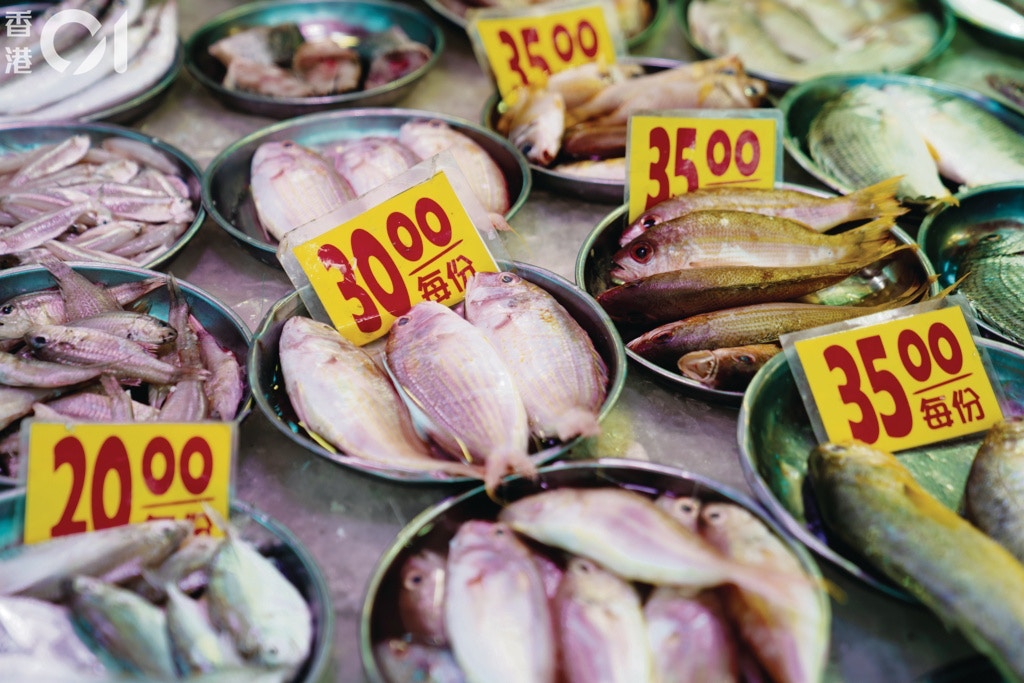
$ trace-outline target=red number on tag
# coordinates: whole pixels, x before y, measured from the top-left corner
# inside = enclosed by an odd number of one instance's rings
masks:
[[[175,474],[173,449],[169,441],[161,436],[150,441],[146,448],[143,456],[142,467],[143,478],[148,489],[155,495],[162,495],[168,491],[172,485]],[[164,472],[163,477],[157,478],[154,474],[153,461],[157,455],[162,456]]]
[[[511,52],[511,56],[508,63],[510,70],[519,75],[522,85],[527,85],[529,80],[520,63],[520,59],[519,50],[515,40],[509,32],[501,29],[498,34],[499,40],[510,48]]]
[[[645,210],[671,197],[671,187],[668,171],[669,159],[673,157],[671,141],[665,128],[657,127],[650,131],[648,144],[658,155],[656,160],[650,164],[649,178],[658,184],[658,189],[655,195],[648,195],[645,206]],[[696,128],[678,128],[676,132],[674,162],[673,170],[675,177],[687,178],[687,191],[697,190],[699,186],[696,165],[683,155],[686,149],[694,150],[696,142]]]
[[[866,371],[869,382],[875,394],[884,393],[889,394],[894,404],[894,412],[890,414],[881,414],[881,420],[887,434],[893,438],[900,438],[910,433],[913,427],[913,416],[907,396],[897,377],[891,371],[876,368],[876,361],[886,359],[886,352],[880,336],[876,335],[858,340],[856,344]]]
[[[57,443],[54,449],[54,472],[67,465],[71,468],[72,482],[68,503],[58,523],[51,528],[51,536],[57,536],[68,535],[87,531],[88,527],[86,521],[76,520],[72,518],[77,509],[85,486],[86,472],[86,457],[84,449],[80,441],[72,437],[66,437]]]
[[[91,495],[93,525],[96,530],[120,526],[128,523],[131,511],[131,470],[127,452],[122,441],[114,436],[103,441],[93,471]],[[108,515],[104,503],[104,493],[107,483],[108,475],[112,472],[116,475],[119,487],[118,506],[113,515]]]
[[[684,157],[684,150],[694,150],[696,143],[696,128],[679,128],[676,134],[676,151],[675,176],[686,178],[688,192],[699,189],[699,181],[696,166],[692,161]]]
[[[528,58],[529,65],[550,75],[551,71],[546,60],[542,57],[533,53],[531,46],[539,43],[539,36],[536,28],[532,27],[522,29],[521,33],[525,51]]]
[[[361,312],[352,316],[359,330],[365,333],[371,333],[380,329],[383,324],[376,304],[370,294],[357,283],[354,272],[347,257],[334,244],[326,244],[319,247],[317,257],[326,268],[336,268],[342,275],[342,279],[337,284],[338,289],[342,296],[347,300],[355,299],[361,305]]]
[[[852,437],[869,444],[875,443],[879,436],[879,423],[870,399],[866,396],[861,388],[861,377],[858,365],[853,357],[843,346],[833,345],[825,349],[823,356],[828,368],[832,370],[840,370],[844,375],[845,380],[838,388],[840,398],[845,404],[857,406],[861,413],[861,420],[849,422]]]
[[[760,162],[760,147],[758,138],[751,130],[742,131],[737,138],[735,148],[725,131],[719,129],[712,132],[709,138],[706,154],[707,165],[711,173],[716,176],[722,176],[726,174],[734,163],[742,176],[751,176],[757,169]],[[750,148],[750,161],[744,160],[744,148]]]
[[[198,495],[205,492],[211,481],[213,470],[213,454],[210,446],[206,439],[199,437],[192,437],[183,448],[181,456],[180,469],[182,482],[186,490],[193,495]],[[192,471],[193,456],[201,457],[201,468],[198,475],[193,476]]]

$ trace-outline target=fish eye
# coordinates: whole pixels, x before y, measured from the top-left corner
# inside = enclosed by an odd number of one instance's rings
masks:
[[[640,225],[646,229],[650,228],[657,224],[657,217],[652,214],[647,214],[642,216],[640,220]]]
[[[722,516],[720,512],[716,510],[713,510],[706,513],[705,518],[707,522],[713,523],[717,522],[721,520]]]
[[[407,587],[414,587],[422,583],[425,577],[421,573],[416,573],[407,577]]]
[[[514,281],[514,277],[510,274],[504,274],[501,278],[501,282],[506,283],[511,283]]]
[[[535,146],[531,143],[525,143],[520,149],[525,156],[529,156],[532,152]]]
[[[494,532],[496,536],[501,536],[505,535],[505,529],[502,527],[496,527]]]
[[[47,340],[45,336],[37,335],[32,338],[32,343],[36,345],[41,345],[45,344]]]
[[[696,506],[692,501],[684,500],[679,503],[679,510],[687,513],[691,513],[696,510]]]
[[[673,335],[671,331],[665,331],[653,337],[652,341],[655,343],[666,343],[671,341]]]
[[[7,315],[13,313],[14,309],[13,305],[8,304],[3,306],[0,310],[0,314]]]
[[[738,362],[746,365],[750,365],[754,363],[754,357],[748,354],[742,354],[736,358]]]
[[[395,323],[395,325],[402,326],[406,325],[409,321],[409,318],[405,316],[398,318]]]
[[[642,242],[633,246],[630,251],[631,256],[639,263],[645,263],[650,260],[654,253],[653,248],[646,242]]]

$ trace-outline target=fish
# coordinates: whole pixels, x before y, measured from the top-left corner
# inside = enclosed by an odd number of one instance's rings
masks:
[[[698,210],[715,209],[743,210],[790,219],[803,224],[819,232],[825,232],[844,223],[861,220],[903,215],[908,209],[900,204],[895,195],[900,178],[893,177],[846,195],[822,197],[797,189],[768,189],[741,187],[705,187],[678,195],[649,208],[628,225],[619,239],[620,246],[624,246],[654,226]]]
[[[245,393],[245,387],[242,368],[233,352],[222,347],[214,335],[210,334],[194,316],[189,316],[189,323],[199,339],[201,362],[211,375],[204,385],[210,409],[210,416],[224,420],[232,420],[236,418],[242,406]]]
[[[1024,306],[1015,293],[1021,281],[1021,267],[1024,262],[1024,232],[1009,227],[994,230],[982,236],[964,252],[957,270],[957,277],[962,279],[958,289],[970,302],[979,317],[994,326],[1002,333],[1019,344],[1024,342]]]
[[[578,159],[603,159],[625,157],[627,144],[627,126],[619,124],[605,125],[588,123],[584,122],[577,124],[566,130],[562,137],[561,152],[569,158]]]
[[[401,569],[401,587],[398,599],[399,615],[403,628],[422,642],[442,646],[447,644],[444,622],[445,583],[447,559],[432,550],[424,550],[408,557]]]
[[[1001,674],[1012,681],[1024,678],[1024,653],[1018,645],[1024,640],[1024,567],[1006,549],[945,506],[924,489],[894,455],[865,444],[852,442],[821,444],[811,451],[808,464],[811,487],[826,527],[869,564],[919,600],[946,623],[955,627],[978,651],[987,656]]]
[[[385,373],[365,351],[343,337],[332,327],[302,316],[294,316],[286,321],[282,329],[279,344],[280,363],[286,391],[293,409],[305,427],[348,455],[374,465],[417,471],[428,471],[480,478],[481,470],[460,462],[433,457],[429,447],[416,434],[408,411]],[[309,373],[310,367],[331,368],[331,372]]]
[[[1008,75],[997,73],[990,73],[985,76],[986,82],[991,88],[1010,100],[1017,108],[1024,108],[1024,80],[1016,79]]]
[[[628,64],[624,63],[604,64],[597,62],[589,62],[564,69],[548,76],[545,86],[547,90],[556,92],[561,95],[567,109],[576,108],[593,98],[609,85],[639,76],[644,73],[644,67],[639,64]]]
[[[374,647],[374,656],[387,680],[400,681],[416,681],[424,683],[465,683],[466,679],[450,651],[436,646],[425,645],[396,638],[378,643]]]
[[[82,327],[104,331],[134,342],[153,350],[172,343],[178,338],[178,331],[165,321],[147,314],[121,310],[120,306],[117,311],[79,318],[69,321],[68,326],[75,327]]]
[[[385,136],[369,136],[342,143],[339,149],[321,151],[332,159],[335,168],[352,188],[356,195],[360,196],[404,172],[419,162],[419,157],[398,142],[396,138]]]
[[[111,396],[84,389],[82,391],[67,393],[46,402],[46,407],[55,412],[66,417],[82,421],[103,422],[115,421],[115,402]],[[155,420],[159,413],[156,409],[146,404],[131,400],[131,413],[134,421],[150,421]]]
[[[103,286],[93,282],[61,261],[49,261],[43,264],[56,281],[63,303],[64,313],[68,320],[77,320],[103,314],[122,311],[122,307],[114,296]]]
[[[762,665],[775,680],[805,683],[823,680],[827,659],[830,630],[830,615],[827,599],[823,598],[820,588],[809,581],[803,566],[786,544],[760,520],[745,508],[731,503],[712,502],[705,505],[701,513],[701,535],[726,555],[751,566],[796,577],[790,592],[791,602],[787,604],[771,603],[738,587],[726,587],[723,594],[726,607],[741,637],[754,651]]]
[[[167,322],[169,327],[176,331],[174,349],[169,354],[169,360],[183,370],[193,373],[206,373],[202,376],[184,377],[175,384],[161,404],[158,420],[170,422],[189,422],[202,420],[210,413],[205,386],[205,378],[210,375],[202,363],[198,338],[190,324],[190,308],[174,276],[170,274],[167,285],[169,301],[168,305]]]
[[[894,224],[893,217],[883,217],[836,235],[818,233],[792,220],[750,212],[726,210],[705,210],[690,213],[651,228],[613,254],[614,266],[609,274],[614,280],[623,281],[679,269],[719,265],[776,267],[821,265],[862,258],[866,252],[891,245],[894,241],[891,230]]]
[[[425,66],[433,56],[433,51],[426,45],[414,40],[396,23],[386,29],[373,34],[364,42],[363,49],[369,52],[369,65],[364,85],[367,90],[380,87],[403,78]]]
[[[740,679],[738,646],[726,613],[716,593],[710,590],[697,591],[685,588],[663,586],[654,589],[644,604],[643,609],[655,680],[661,683],[738,683]]]
[[[0,384],[0,429],[5,429],[20,418],[31,413],[36,402],[48,397],[54,393],[54,389],[34,388],[20,388],[7,386]]]
[[[5,596],[0,598],[0,661],[5,661],[8,656],[15,653],[30,656],[37,659],[57,662],[87,674],[101,675],[108,670],[76,633],[68,609],[63,606],[32,598]]]
[[[590,560],[577,557],[570,560],[555,598],[555,620],[564,679],[569,683],[590,683],[596,681],[648,681],[652,679],[651,655],[648,644],[647,631],[639,595],[634,586]]]
[[[1024,516],[1020,515],[1021,495],[1024,484],[1024,421],[1018,418],[1010,418],[1001,421],[990,427],[973,460],[965,486],[963,503],[965,517],[986,534],[1000,543],[1020,561],[1024,562]]]
[[[511,372],[525,406],[531,432],[541,440],[556,438],[563,442],[578,436],[594,436],[600,433],[599,417],[609,382],[608,369],[589,335],[563,306],[547,291],[511,272],[486,273],[478,272],[471,277],[466,286],[465,317],[473,326],[482,331]]]
[[[495,126],[497,131],[508,138],[512,143],[530,161],[541,166],[550,166],[559,152],[565,127],[565,104],[560,93],[541,87],[519,88],[507,109],[502,113]]]
[[[295,51],[291,61],[292,73],[307,86],[305,95],[318,96],[346,93],[359,89],[360,81],[363,75],[363,69],[359,54],[356,50],[328,39],[321,40],[308,40],[301,43]],[[272,91],[265,94],[273,95]],[[264,92],[258,88],[257,92]]]
[[[506,214],[512,205],[504,174],[488,153],[471,138],[438,119],[415,119],[405,123],[399,128],[398,141],[421,159],[427,159],[445,150],[451,151],[463,175],[470,181],[476,196],[489,213]]]
[[[838,283],[875,263],[889,258],[895,253],[916,247],[907,244],[865,251],[859,258],[810,266],[788,266],[714,265],[661,272],[631,280],[602,292],[595,298],[613,320],[650,326],[678,320],[688,316],[729,307],[795,299]]]
[[[289,232],[338,208],[356,197],[355,191],[337,174],[334,167],[313,151],[292,141],[263,142],[254,152],[251,164],[251,191],[259,221],[270,236],[279,241]]]
[[[98,377],[105,370],[97,365],[85,366],[74,366],[22,357],[16,354],[0,352],[0,382],[11,387],[36,388],[49,389],[72,386]]]
[[[171,582],[163,587],[167,600],[165,608],[166,625],[174,659],[188,675],[214,671],[221,668],[242,663],[231,642],[215,630],[208,620],[205,609],[195,600],[187,596]]]
[[[166,586],[171,583],[184,592],[193,593],[207,586],[209,575],[209,566],[219,549],[224,539],[207,535],[193,535],[185,539],[172,554],[157,566],[143,573],[141,588],[136,590],[155,602],[166,601]]]
[[[510,683],[553,683],[556,679],[556,643],[552,619],[542,579],[528,549],[505,524],[471,519],[461,525],[449,543],[448,573],[445,585],[445,624],[454,656],[469,683],[482,683],[500,680]]]
[[[488,491],[493,491],[502,477],[510,470],[526,476],[535,476],[536,468],[528,455],[529,430],[527,412],[515,378],[483,332],[447,307],[432,300],[416,304],[405,316],[398,318],[392,327],[386,343],[386,365],[399,390],[410,398],[429,421],[428,433],[446,452],[485,469],[484,481]]]
[[[685,354],[677,361],[678,369],[683,376],[693,379],[710,388],[726,391],[743,391],[755,375],[765,363],[781,351],[779,344],[753,344],[742,346],[693,351]]]
[[[553,171],[560,174],[596,181],[625,182],[627,172],[626,161],[624,157],[616,157],[599,160],[587,160],[559,163],[552,167]]]
[[[655,501],[655,505],[664,511],[689,530],[696,533],[698,529],[700,511],[703,504],[699,498],[691,496],[676,496],[662,493]]]
[[[787,6],[784,0],[758,0],[750,4],[754,9],[758,22],[768,37],[785,53],[798,62],[809,62],[833,53],[838,47],[835,43],[819,31],[809,18]]]

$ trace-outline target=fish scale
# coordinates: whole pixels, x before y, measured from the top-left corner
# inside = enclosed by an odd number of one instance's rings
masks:
[[[1024,303],[1018,293],[1024,290],[1024,238],[1019,231],[997,231],[987,236],[974,248],[967,253],[958,270],[958,277],[965,277],[959,289],[969,300],[981,318],[998,328],[1000,332],[1011,338],[1018,344],[1024,344]]]

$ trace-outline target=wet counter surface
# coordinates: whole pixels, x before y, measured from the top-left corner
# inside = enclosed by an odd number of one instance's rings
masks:
[[[377,561],[401,528],[420,511],[462,489],[394,484],[342,468],[301,449],[278,432],[256,409],[241,425],[235,495],[286,525],[309,549],[328,579],[336,615],[333,667],[326,681],[363,681],[358,642],[358,627],[365,586]],[[623,394],[604,424],[604,433],[574,456],[583,457],[615,456],[648,460],[707,476],[750,494],[741,470],[737,442],[737,410],[684,395],[632,364]],[[827,679],[833,681],[909,682],[938,667],[974,654],[969,645],[923,608],[905,604],[852,581],[823,565],[822,569],[835,588],[831,657]],[[253,329],[274,302],[293,290],[283,271],[258,263],[209,218],[197,235],[165,269],[228,303]],[[183,149],[203,168],[227,145],[273,120],[227,110],[184,71],[161,106],[133,126]],[[592,229],[614,207],[565,199],[535,187],[524,208],[514,217],[506,245],[513,259],[535,264],[571,279],[578,249]],[[476,63],[466,34],[432,14],[442,24],[447,45],[440,62],[398,106],[442,112],[478,122],[482,106],[493,90]],[[981,89],[984,82],[980,76],[994,69],[1021,74],[1024,64],[983,49],[961,33],[950,51],[923,73]],[[672,4],[653,37],[633,53],[689,60],[697,58],[682,36]],[[226,0],[180,0],[180,33],[185,38],[210,18],[239,3]],[[816,184],[789,161],[786,180]],[[409,3],[429,13],[423,3]]]

